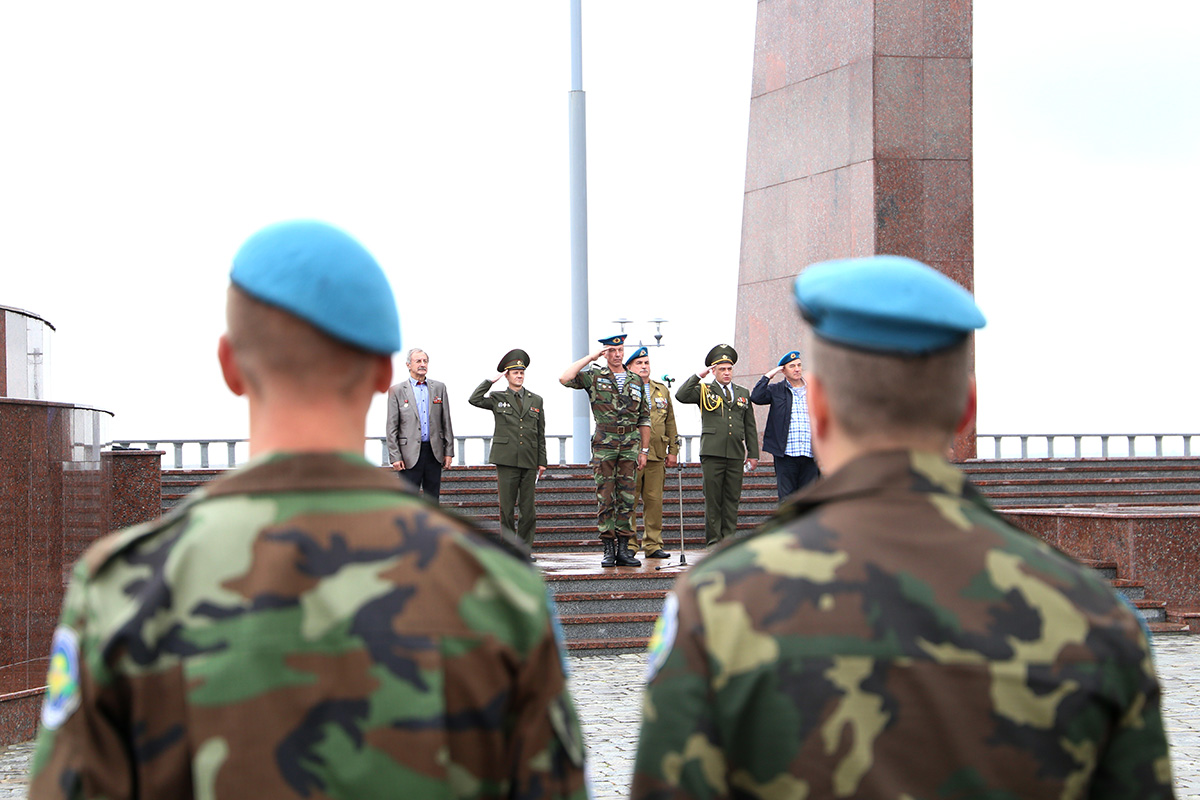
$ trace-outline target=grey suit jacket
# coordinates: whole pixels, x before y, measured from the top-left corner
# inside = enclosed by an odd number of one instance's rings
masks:
[[[411,468],[419,458],[421,440],[420,421],[410,380],[406,379],[391,387],[388,393],[388,408],[386,430],[390,462],[403,461],[406,468]],[[446,456],[454,457],[454,436],[452,428],[447,391],[444,383],[427,379],[429,394],[429,438],[434,456],[440,461]]]

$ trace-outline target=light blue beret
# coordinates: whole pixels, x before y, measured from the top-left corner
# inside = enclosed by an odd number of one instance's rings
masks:
[[[781,357],[777,365],[781,367],[795,360],[800,359],[801,355],[798,351],[793,350]]]
[[[342,230],[322,222],[305,220],[277,223],[255,233],[242,245],[234,258],[229,280],[236,286],[258,300],[291,313],[334,338],[371,353],[392,354],[401,349],[399,317],[393,293],[385,275],[373,256],[357,241]]]
[[[633,360],[638,358],[648,356],[648,348],[645,346],[641,346],[634,350],[632,354],[627,357],[624,364],[627,368]]]
[[[881,255],[870,257],[823,262],[806,268],[794,282],[795,299],[802,315],[820,339],[861,350],[896,355],[920,355],[946,349],[964,340],[971,332],[984,326],[986,322],[970,293],[951,279],[918,261],[898,256]]]

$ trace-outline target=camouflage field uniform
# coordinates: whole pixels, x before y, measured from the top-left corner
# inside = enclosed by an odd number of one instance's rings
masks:
[[[896,451],[859,458],[823,481],[796,494],[762,530],[717,551],[682,578],[666,605],[651,648],[650,674],[632,797],[961,798],[1171,798],[1170,767],[1149,645],[1133,615],[1099,576],[999,519],[957,470],[936,455]]]
[[[161,521],[121,531],[94,544],[76,567],[58,631],[31,783],[31,797],[164,798],[585,797],[579,723],[567,690],[554,617],[541,579],[529,566],[475,532],[473,526],[410,494],[389,474],[352,455],[314,454],[270,457],[213,482]]]
[[[596,429],[592,441],[592,463],[597,490],[598,526],[601,538],[628,537],[634,534],[631,517],[633,511],[637,461],[641,443],[639,426],[650,426],[649,408],[644,395],[642,378],[627,370],[623,389],[619,390],[613,372],[605,366],[579,371],[578,376],[563,384],[568,387],[588,391]]]

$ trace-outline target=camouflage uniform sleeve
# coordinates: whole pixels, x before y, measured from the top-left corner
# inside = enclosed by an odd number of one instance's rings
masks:
[[[123,717],[93,629],[88,624],[88,571],[83,561],[77,564],[65,598],[61,617],[52,642],[46,692],[30,775],[29,798],[94,798],[131,796],[134,790],[134,765],[130,763],[128,741],[119,724]]]
[[[548,609],[546,634],[530,654],[517,678],[514,712],[517,716],[513,741],[513,796],[533,798],[565,798],[584,800],[588,797],[584,769],[585,756],[581,725],[566,680],[566,671],[552,602],[547,598]]]
[[[1123,692],[1127,701],[1111,737],[1098,759],[1088,796],[1094,800],[1105,798],[1169,798],[1174,797],[1169,752],[1161,712],[1160,688],[1155,675],[1148,639],[1140,631],[1145,657],[1141,665],[1128,671],[1123,681]]]
[[[704,628],[694,593],[683,578],[667,599],[649,647],[647,675],[648,683],[643,699],[642,720],[631,792],[631,798],[707,798],[724,796],[728,793],[725,762],[716,732],[713,697]]]
[[[564,386],[574,389],[588,389],[592,386],[593,370],[590,368],[584,368],[579,371],[576,376],[563,384]]]

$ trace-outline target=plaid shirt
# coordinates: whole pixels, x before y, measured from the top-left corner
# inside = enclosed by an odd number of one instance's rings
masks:
[[[807,386],[795,387],[789,386],[792,393],[792,405],[785,452],[786,456],[812,456],[811,441],[811,431],[806,402]]]

